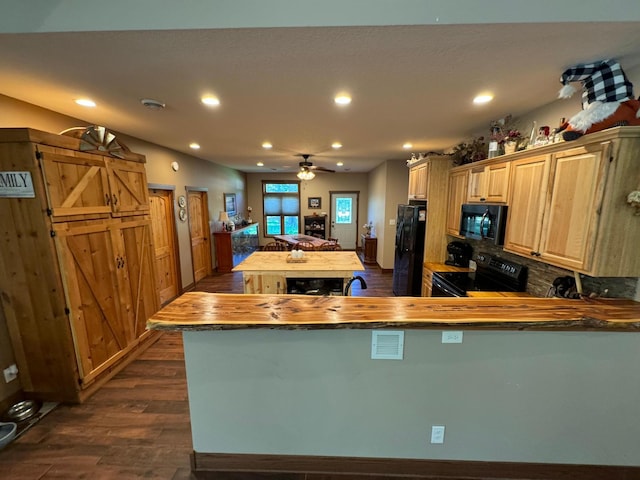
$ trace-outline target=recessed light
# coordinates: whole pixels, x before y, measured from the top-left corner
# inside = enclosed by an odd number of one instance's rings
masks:
[[[414,146],[411,143],[407,142],[408,143],[404,143],[402,147],[404,149],[410,149]]]
[[[493,100],[493,95],[489,94],[480,94],[473,99],[473,103],[476,104],[484,104],[489,102]]]
[[[189,144],[189,146],[190,148],[195,150],[200,149],[200,145],[197,143],[193,142]]]
[[[260,167],[264,166],[264,163],[262,162],[257,162],[257,163],[256,165]]]
[[[339,166],[343,166],[344,164],[344,163],[340,161],[341,162],[337,162],[336,165]]]
[[[351,97],[347,95],[339,95],[334,98],[335,103],[339,105],[347,105],[351,103]]]
[[[262,148],[267,149],[271,149],[273,147],[271,143],[269,142],[265,142],[262,144]]]
[[[220,101],[217,97],[211,96],[205,96],[201,98],[201,102],[206,105],[209,106],[216,106],[220,105]]]
[[[75,102],[77,104],[86,107],[96,107],[96,103],[93,101],[89,99],[76,99]]]
[[[342,144],[338,142],[335,142],[331,145],[333,149],[338,149],[342,148]]]

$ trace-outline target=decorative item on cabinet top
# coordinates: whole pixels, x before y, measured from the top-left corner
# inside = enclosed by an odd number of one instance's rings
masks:
[[[80,139],[80,151],[95,152],[109,155],[121,159],[125,159],[130,151],[128,147],[116,139],[116,135],[111,132],[103,126],[92,125],[85,127],[73,127],[62,131],[60,134]]]

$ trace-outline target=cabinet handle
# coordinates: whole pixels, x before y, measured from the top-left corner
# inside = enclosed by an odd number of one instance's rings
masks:
[[[485,202],[486,200],[486,198],[482,198],[484,197],[480,198],[481,203],[482,202]]]
[[[537,256],[537,257],[541,256],[541,253],[539,252],[533,251],[529,253],[533,256]]]
[[[105,201],[106,205],[110,205],[111,201],[110,196],[109,198],[109,194],[105,193]]]
[[[113,196],[113,204],[114,206],[117,205],[118,202],[117,197],[114,193]]]

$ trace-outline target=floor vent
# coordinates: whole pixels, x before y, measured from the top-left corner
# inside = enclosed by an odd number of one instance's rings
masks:
[[[403,360],[404,331],[372,331],[372,342],[371,359],[378,359]]]

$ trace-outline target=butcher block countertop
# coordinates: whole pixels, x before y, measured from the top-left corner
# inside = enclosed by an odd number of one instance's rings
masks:
[[[147,322],[148,329],[178,331],[252,329],[262,328],[291,330],[380,328],[435,329],[451,328],[515,330],[577,330],[640,331],[640,303],[623,299],[588,299],[574,300],[555,298],[521,297],[507,298],[362,297],[286,295],[226,294],[191,292],[182,295],[153,315]]]
[[[262,251],[253,253],[233,269],[233,271],[272,274],[288,272],[312,272],[319,277],[327,277],[327,273],[335,273],[337,277],[346,276],[351,276],[354,271],[361,271],[365,270],[356,253],[352,251],[305,251],[303,261],[295,262],[287,262],[292,252],[280,251]]]

